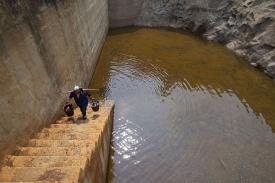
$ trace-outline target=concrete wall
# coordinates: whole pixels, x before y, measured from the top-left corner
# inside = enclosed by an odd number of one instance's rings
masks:
[[[143,3],[144,0],[108,0],[109,10],[109,14],[110,28],[124,27],[127,26],[133,26],[137,19],[140,14],[141,7]]]
[[[110,18],[110,23],[111,27],[119,27],[127,25],[145,26],[152,27],[171,27],[186,30],[200,34],[209,40],[223,43],[231,50],[244,57],[254,66],[259,68],[271,77],[275,78],[275,4],[274,0],[131,0],[110,0],[109,6]],[[128,5],[132,2],[131,6]]]
[[[2,0],[0,4],[0,93],[1,112],[0,129],[0,154],[9,153],[15,146],[26,142],[29,137],[43,127],[64,115],[62,108],[64,104],[64,100],[60,97],[60,92],[70,90],[76,85],[87,87],[89,84],[109,28],[107,0],[25,0]]]

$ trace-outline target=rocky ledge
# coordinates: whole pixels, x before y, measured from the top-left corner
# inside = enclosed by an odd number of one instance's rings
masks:
[[[275,45],[275,4],[274,0],[191,0],[139,0],[144,3],[141,6],[136,19],[133,25],[155,27],[172,27],[186,30],[203,35],[206,39],[224,44],[239,55],[246,58],[252,65],[260,69],[273,78],[275,78],[275,53],[274,49]]]

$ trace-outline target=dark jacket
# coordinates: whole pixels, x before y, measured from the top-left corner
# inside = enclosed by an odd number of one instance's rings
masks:
[[[79,97],[77,97],[77,95],[73,92],[71,92],[69,98],[74,98],[75,101],[78,106],[78,107],[82,108],[83,107],[87,107],[88,105],[88,98],[86,98],[91,96],[91,94],[89,92],[85,91],[81,91],[79,95]]]

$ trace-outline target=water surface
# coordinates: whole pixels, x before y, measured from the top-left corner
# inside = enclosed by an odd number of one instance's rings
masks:
[[[115,107],[113,133],[108,178],[107,182],[120,183],[143,183],[156,182],[160,183],[205,182],[275,182],[275,176],[275,116],[274,110],[275,96],[275,82],[260,71],[249,65],[247,61],[235,55],[220,44],[207,42],[199,37],[184,32],[167,29],[133,28],[111,29],[108,35],[95,72],[91,86],[93,88],[100,88],[100,92],[93,93],[96,98],[115,100]]]

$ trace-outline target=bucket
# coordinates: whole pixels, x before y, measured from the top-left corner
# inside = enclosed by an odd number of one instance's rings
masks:
[[[63,109],[64,109],[64,111],[68,117],[70,117],[74,115],[74,111],[73,106],[72,104],[66,104]]]
[[[96,112],[97,111],[99,110],[99,102],[96,100],[92,100],[92,102],[90,104],[92,108],[92,110]]]

